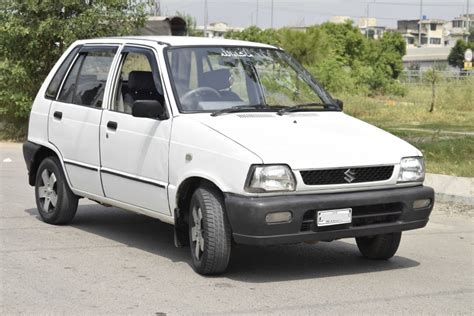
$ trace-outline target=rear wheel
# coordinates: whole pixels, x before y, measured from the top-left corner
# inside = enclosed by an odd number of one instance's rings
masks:
[[[208,186],[198,187],[191,199],[189,214],[189,231],[190,247],[193,267],[196,272],[205,275],[210,275],[223,273],[227,268],[230,256],[231,248],[231,230],[225,214],[224,202],[221,193],[215,188]]]
[[[370,259],[386,260],[394,256],[399,246],[401,238],[401,231],[396,233],[392,233],[372,236],[362,237],[356,237],[356,242],[359,249],[362,255],[367,258]]]
[[[36,202],[39,214],[43,221],[50,224],[60,225],[69,223],[75,215],[78,203],[78,198],[73,194],[68,185],[62,168],[58,159],[54,157],[48,157],[43,160],[40,165],[36,174],[35,189]]]

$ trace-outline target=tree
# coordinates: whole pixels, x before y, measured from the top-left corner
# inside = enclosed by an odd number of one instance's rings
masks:
[[[379,93],[393,93],[401,96],[405,89],[396,81],[403,70],[402,56],[406,54],[406,44],[399,33],[387,33],[380,39],[368,39],[350,22],[338,24],[328,22],[321,25],[315,25],[302,30],[296,30],[289,28],[284,28],[277,30],[262,30],[254,26],[245,29],[239,32],[230,32],[226,34],[226,38],[245,40],[266,43],[282,47],[287,52],[304,65],[332,92],[352,92],[372,94]]]
[[[176,15],[184,19],[186,23],[186,35],[191,36],[197,36],[201,37],[205,35],[204,34],[202,30],[197,30],[196,25],[196,21],[194,17],[184,12],[176,11]]]
[[[308,28],[303,32],[298,30],[286,29],[282,29],[278,32],[280,41],[280,45],[284,50],[290,54],[301,63],[308,66],[323,62],[324,60],[331,52],[327,35],[321,28],[313,26]]]
[[[242,40],[256,42],[264,43],[272,45],[279,45],[279,39],[277,31],[273,29],[267,29],[263,30],[255,26],[251,26],[241,31],[233,31],[225,33],[225,38]]]
[[[130,34],[134,29],[143,25],[145,21],[145,4],[126,0],[59,0],[25,1],[8,0],[1,3],[0,11],[0,120],[6,123],[5,127],[9,129],[13,128],[20,129],[19,135],[25,132],[26,123],[32,102],[40,86],[51,69],[64,50],[73,42],[78,39],[109,36],[118,36]]]
[[[360,59],[363,55],[367,45],[367,40],[357,27],[353,26],[351,21],[345,22],[347,23],[337,24],[329,22],[323,23],[320,27],[328,36],[328,40],[335,56],[343,62],[344,64],[352,67],[354,62]]]
[[[327,90],[332,93],[352,93],[356,92],[354,79],[351,74],[348,68],[341,64],[342,63],[333,57],[329,57],[320,62],[315,66],[307,68],[317,79],[324,87]]]
[[[440,72],[434,67],[432,67],[424,73],[424,78],[430,85],[431,83],[432,91],[432,97],[429,112],[433,112],[435,108],[436,89],[436,85],[441,79],[442,78]]]
[[[456,67],[460,69],[464,68],[464,55],[465,51],[469,48],[474,49],[474,42],[467,43],[463,40],[458,40],[453,48],[452,48],[448,57],[448,62],[451,66]]]
[[[394,32],[388,32],[378,41],[380,52],[380,57],[379,61],[389,66],[390,68],[390,75],[393,79],[397,79],[401,73],[403,71],[404,67],[402,59],[406,52],[406,43],[400,33]]]

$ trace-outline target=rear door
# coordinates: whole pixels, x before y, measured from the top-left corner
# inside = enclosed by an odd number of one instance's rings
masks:
[[[109,85],[108,78],[112,63],[117,50],[118,46],[91,46],[81,47],[73,62],[63,83],[57,98],[52,102],[49,115],[48,132],[49,141],[60,150],[63,158],[67,174],[74,189],[100,196],[103,195],[99,170],[100,166],[99,149],[99,129],[102,113],[102,105],[106,91]]]
[[[156,119],[132,117],[133,103],[138,100],[156,100],[163,104],[165,100],[155,50],[151,48],[132,46],[125,46],[121,53],[119,66],[115,78],[111,103],[109,109],[105,110],[102,118],[100,138],[101,174],[105,196],[118,201],[165,214],[170,214],[167,198],[168,174],[168,151],[171,128],[171,118]]]

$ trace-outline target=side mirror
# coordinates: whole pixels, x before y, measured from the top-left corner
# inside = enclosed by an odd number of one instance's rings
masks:
[[[163,105],[159,101],[155,100],[138,100],[133,103],[132,108],[132,116],[136,117],[149,118],[162,119],[165,113],[165,109]]]
[[[344,104],[342,100],[336,99],[335,98],[335,102],[338,107],[342,110],[343,110],[343,106]]]

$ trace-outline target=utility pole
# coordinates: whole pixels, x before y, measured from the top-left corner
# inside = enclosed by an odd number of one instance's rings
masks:
[[[369,36],[369,2],[367,2],[366,15],[366,37],[368,40]]]
[[[256,21],[255,25],[258,27],[259,10],[259,0],[256,0]]]
[[[208,9],[207,0],[204,0],[204,37],[207,37],[207,33],[208,19]]]
[[[274,0],[271,0],[271,26],[272,30],[273,28],[274,24],[273,26],[274,11]]]
[[[161,15],[161,9],[160,0],[155,0],[155,2],[154,15],[157,16]]]
[[[466,28],[466,43],[469,43],[469,39],[470,25],[470,19],[469,0],[467,0],[466,7],[466,22],[465,20]]]
[[[418,39],[419,43],[418,44],[420,48],[421,46],[421,38],[422,38],[421,34],[423,13],[423,0],[420,0],[420,14],[418,30],[419,32]]]

